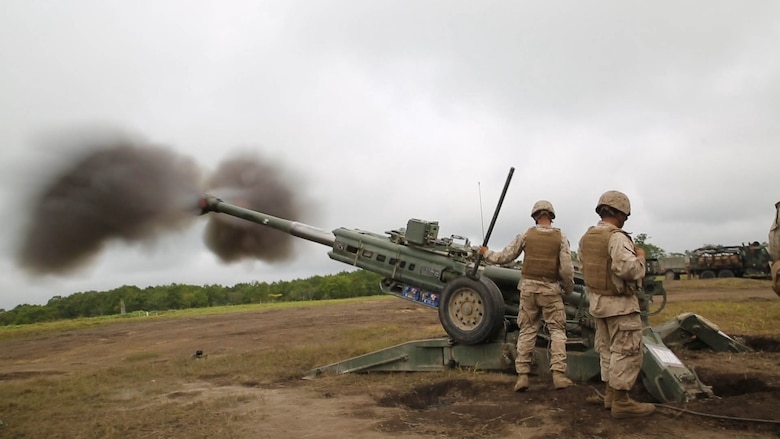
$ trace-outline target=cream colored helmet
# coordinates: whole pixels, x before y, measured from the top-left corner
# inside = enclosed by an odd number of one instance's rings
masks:
[[[555,220],[555,212],[552,203],[546,200],[539,200],[533,205],[531,213],[532,218],[540,211],[546,211],[550,213],[550,218]]]
[[[623,213],[627,216],[630,216],[631,210],[629,198],[623,193],[618,191],[611,190],[602,194],[598,201],[596,208],[596,212],[599,213],[600,208],[605,205]]]

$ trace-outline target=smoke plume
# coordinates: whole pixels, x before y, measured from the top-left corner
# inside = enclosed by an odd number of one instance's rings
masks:
[[[151,239],[166,231],[182,227],[194,218],[194,206],[199,196],[199,170],[191,160],[177,155],[168,149],[138,143],[128,138],[109,145],[84,152],[69,166],[51,180],[32,204],[31,215],[19,251],[17,259],[22,266],[33,273],[65,273],[85,265],[97,254],[110,239],[138,242]]]
[[[17,261],[22,268],[33,274],[66,274],[84,266],[95,258],[107,243],[115,240],[128,243],[151,242],[162,235],[185,227],[199,217],[198,203],[204,191],[202,172],[193,160],[169,149],[124,136],[107,140],[80,138],[79,152],[65,157],[70,159],[60,169],[44,182],[40,192],[30,200],[30,212],[17,254]],[[257,157],[238,157],[223,163],[212,176],[205,187],[216,189],[225,200],[281,217],[295,219],[300,212],[296,207],[292,191],[285,186],[279,169],[266,164]],[[283,260],[292,256],[292,236],[262,226],[222,214],[210,214],[204,238],[208,247],[225,262],[233,262],[243,259]],[[68,138],[61,144],[77,144]]]
[[[228,202],[286,219],[298,219],[302,213],[289,186],[284,184],[280,169],[263,162],[257,157],[247,154],[224,161],[214,173],[208,183],[210,193],[218,195]],[[287,260],[293,255],[293,241],[288,234],[237,218],[221,214],[211,216],[207,225],[204,238],[206,244],[222,261],[227,262],[256,258],[271,262]]]

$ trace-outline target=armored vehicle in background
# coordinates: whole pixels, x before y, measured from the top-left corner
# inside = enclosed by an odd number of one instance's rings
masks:
[[[682,254],[678,256],[664,256],[656,258],[647,258],[647,274],[654,276],[663,276],[667,280],[679,280],[682,275],[688,275],[688,258]]]
[[[770,273],[771,258],[766,246],[755,241],[747,245],[743,244],[738,246],[706,246],[692,251],[689,258],[688,272],[690,276],[705,279],[718,277],[722,278],[735,277],[768,278]]]

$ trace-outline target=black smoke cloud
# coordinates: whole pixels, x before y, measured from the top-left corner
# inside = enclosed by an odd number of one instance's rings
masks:
[[[208,181],[209,193],[219,194],[225,201],[282,218],[299,219],[303,213],[287,181],[283,178],[280,168],[263,161],[258,157],[250,154],[245,154],[223,161]],[[289,260],[293,255],[293,241],[287,234],[237,218],[221,214],[213,214],[206,227],[204,239],[207,246],[213,252],[224,262],[233,262],[243,259],[259,259],[271,262]]]
[[[168,148],[125,136],[95,141],[87,137],[75,140],[71,138],[60,142],[66,146],[79,145],[43,183],[40,191],[30,199],[28,216],[17,254],[17,263],[31,274],[66,274],[88,265],[109,242],[141,243],[152,242],[161,235],[185,228],[199,217],[198,202],[205,188],[215,188],[243,205],[285,218],[295,218],[300,212],[295,206],[294,195],[282,179],[281,170],[263,162],[259,157],[242,157],[225,161],[207,181],[195,161]],[[227,263],[242,259],[283,260],[292,256],[292,237],[278,231],[220,214],[211,214],[204,238],[208,247]]]

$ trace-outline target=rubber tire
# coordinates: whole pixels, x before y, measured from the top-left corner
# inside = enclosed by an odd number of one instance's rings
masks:
[[[438,308],[439,319],[446,332],[454,342],[467,345],[478,344],[492,340],[504,326],[504,301],[500,290],[491,279],[481,276],[478,280],[463,276],[455,279],[448,283],[442,291]]]
[[[734,277],[734,273],[732,270],[724,269],[725,270],[720,270],[718,273],[718,277],[721,278],[729,278]]]
[[[675,272],[670,270],[666,272],[665,272],[664,276],[665,280],[674,280],[678,279],[678,278]]]
[[[700,279],[711,279],[716,277],[716,275],[714,271],[710,270],[706,270],[702,272],[699,274]]]

